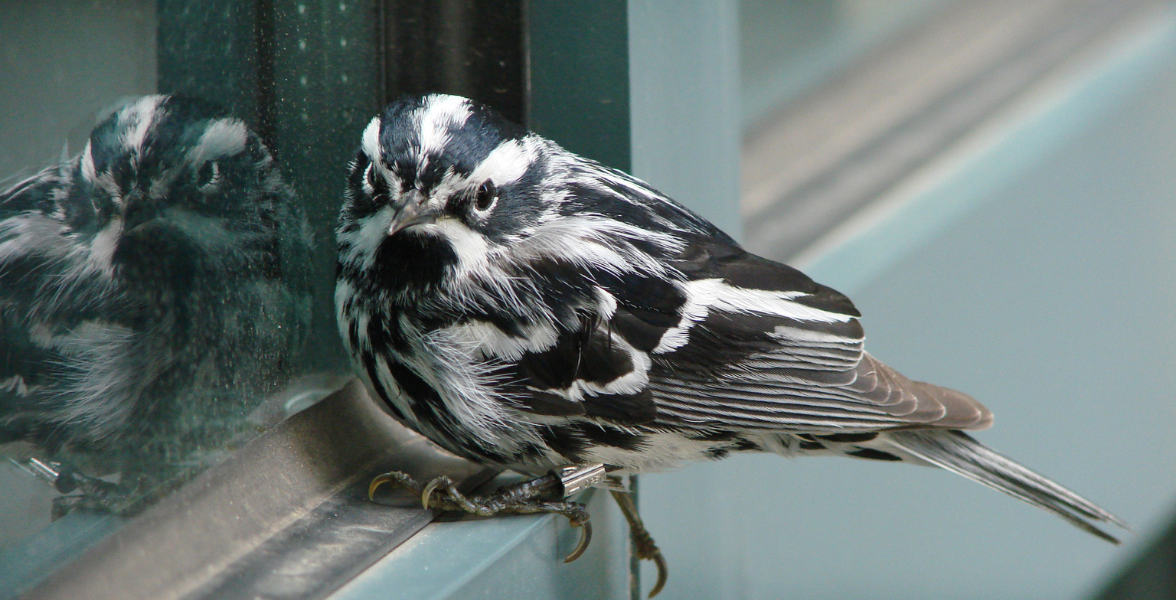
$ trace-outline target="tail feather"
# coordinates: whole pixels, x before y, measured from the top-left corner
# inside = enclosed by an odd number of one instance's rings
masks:
[[[1129,531],[1125,522],[1071,491],[984,446],[963,432],[951,430],[907,430],[890,432],[886,441],[895,448],[926,462],[953,472],[1022,500],[1059,516],[1076,526],[1098,537],[1118,545],[1119,540],[1095,526],[1094,523],[1111,523]]]

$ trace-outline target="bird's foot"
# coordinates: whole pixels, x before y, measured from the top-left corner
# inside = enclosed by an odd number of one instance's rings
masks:
[[[113,507],[120,504],[125,494],[120,485],[87,475],[67,463],[31,458],[21,466],[50,485],[62,495],[54,498],[51,510],[51,518],[55,521],[78,509],[94,512],[118,512]]]
[[[636,557],[641,560],[650,560],[656,565],[658,573],[657,581],[647,597],[652,598],[661,592],[668,579],[668,567],[665,559],[641,520],[637,507],[631,495],[626,492],[613,490],[611,492],[627,521],[629,525],[632,543]]]
[[[410,476],[402,472],[392,472],[377,476],[369,486],[369,498],[383,484],[390,483],[409,490],[420,497],[423,508],[447,511],[458,511],[485,517],[499,515],[549,513],[565,515],[573,527],[580,527],[582,531],[578,546],[565,558],[565,562],[573,561],[582,555],[591,541],[592,531],[590,516],[584,505],[564,499],[586,488],[602,482],[605,476],[603,464],[563,467],[541,477],[501,487],[489,494],[467,495],[460,492],[454,482],[447,477],[441,476],[422,486]]]

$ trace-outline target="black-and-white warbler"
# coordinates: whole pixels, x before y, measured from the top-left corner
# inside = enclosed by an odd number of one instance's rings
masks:
[[[158,473],[192,458],[197,449],[215,449],[232,431],[242,431],[244,416],[289,374],[306,334],[310,318],[309,231],[292,191],[281,179],[269,151],[243,121],[200,101],[158,95],[139,98],[111,114],[94,128],[82,153],[62,165],[50,167],[0,193],[0,444],[28,442],[52,459],[89,452],[86,462],[105,472]]]
[[[567,465],[603,464],[610,473],[643,473],[747,451],[792,455],[828,454],[942,467],[1039,506],[1104,539],[1115,540],[1091,523],[1121,521],[1090,502],[979,444],[960,430],[988,428],[992,414],[968,395],[904,377],[864,352],[859,314],[849,299],[789,267],[749,254],[713,225],[633,177],[568,152],[552,142],[509,123],[483,105],[455,96],[430,95],[397,100],[368,125],[351,169],[337,232],[339,251],[336,297],[338,325],[356,370],[372,393],[400,420],[449,451],[478,462],[536,475]],[[456,492],[425,488],[426,501],[434,491],[447,507],[473,509]],[[381,479],[412,485],[398,474]]]

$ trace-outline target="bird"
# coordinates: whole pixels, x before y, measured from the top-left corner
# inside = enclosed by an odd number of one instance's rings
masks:
[[[141,476],[154,486],[205,454],[215,455],[228,437],[249,429],[244,416],[289,377],[305,341],[311,318],[311,276],[306,270],[313,243],[302,210],[264,143],[245,123],[214,104],[183,96],[151,95],[131,99],[97,123],[80,153],[0,191],[0,446],[28,454],[54,476],[60,492],[76,487],[83,462],[92,483],[105,490],[97,476],[121,471],[124,483]]]
[[[349,170],[336,233],[338,254],[335,296],[337,324],[356,374],[391,415],[446,450],[477,463],[536,477],[530,488],[560,491],[560,469],[582,472],[598,464],[611,476],[656,472],[745,452],[768,452],[786,456],[829,455],[940,467],[1038,506],[1103,539],[1118,543],[1097,524],[1127,525],[1100,507],[984,446],[965,431],[985,429],[992,424],[992,412],[963,392],[908,379],[866,352],[859,312],[847,297],[786,265],[754,255],[702,217],[632,176],[582,157],[505,119],[483,103],[452,95],[430,94],[400,97],[369,122]],[[465,497],[446,479],[423,485],[398,472],[377,477],[370,490],[390,481],[420,493],[426,505],[477,513],[559,512],[581,526],[588,518],[575,503],[533,500],[517,485],[496,496]],[[665,581],[665,563],[629,504],[617,493],[642,556],[659,563],[657,593]]]

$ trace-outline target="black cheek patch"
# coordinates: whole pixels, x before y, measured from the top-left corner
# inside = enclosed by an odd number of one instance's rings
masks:
[[[365,192],[363,184],[367,168],[371,163],[366,154],[361,150],[357,154],[347,178],[347,188],[351,195],[350,201],[345,205],[346,217],[343,221],[358,225],[357,221],[378,211],[381,205]]]

